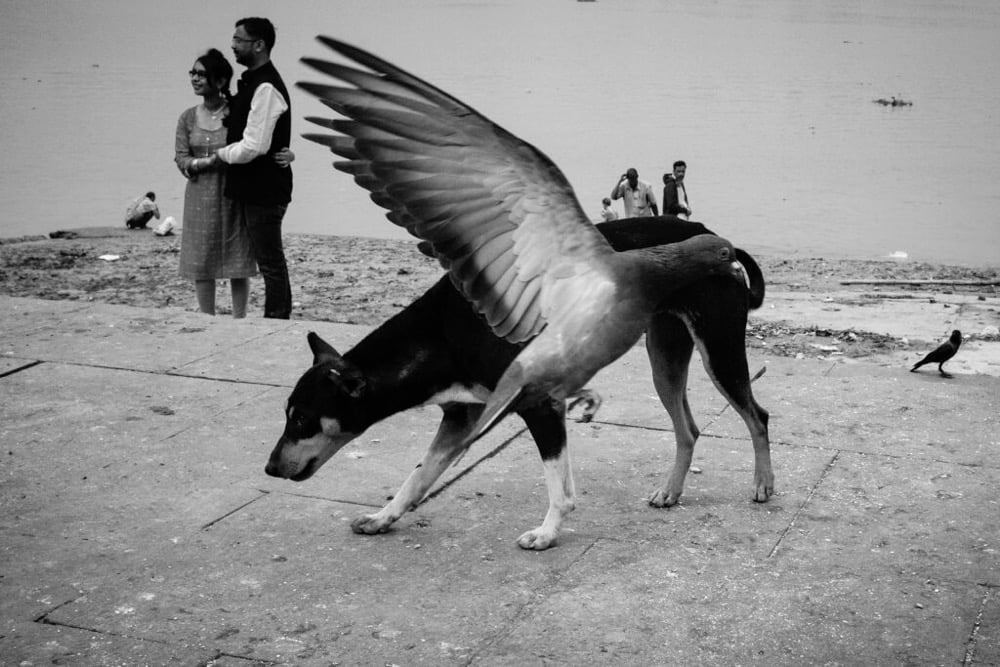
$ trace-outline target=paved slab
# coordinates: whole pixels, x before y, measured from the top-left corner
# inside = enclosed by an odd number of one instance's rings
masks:
[[[349,521],[384,504],[419,459],[436,428],[437,408],[422,408],[385,420],[347,447],[313,478],[300,484],[265,477],[262,467],[283,425],[283,400],[311,357],[303,337],[313,329],[344,350],[369,332],[364,326],[214,318],[184,312],[0,297],[8,317],[0,331],[0,531],[0,661],[4,664],[396,664],[400,665],[619,664],[997,664],[1000,659],[1000,563],[998,559],[1000,378],[957,371],[953,380],[909,372],[898,364],[751,356],[751,370],[768,366],[754,393],[770,411],[778,494],[766,505],[749,502],[753,452],[745,426],[694,362],[689,401],[703,432],[681,504],[663,511],[644,502],[673,462],[673,438],[639,346],[594,379],[606,402],[595,423],[569,425],[579,503],[558,546],[542,554],[520,551],[513,538],[541,521],[547,502],[538,456],[519,422],[509,419],[444,477],[436,494],[385,535],[367,538],[350,533]]]

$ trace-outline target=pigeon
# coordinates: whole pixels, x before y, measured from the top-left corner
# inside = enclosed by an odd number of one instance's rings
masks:
[[[308,121],[336,133],[304,133],[304,138],[327,146],[343,160],[334,162],[335,169],[351,174],[376,204],[388,210],[387,219],[428,243],[455,285],[499,338],[526,345],[501,376],[478,421],[462,444],[466,450],[510,412],[553,401],[563,402],[578,392],[597,372],[632,348],[673,291],[706,277],[724,275],[741,282],[746,279],[730,242],[714,235],[702,235],[674,244],[617,253],[589,220],[563,173],[547,156],[445,92],[369,52],[322,35],[316,39],[353,63],[346,65],[308,57],[302,63],[346,86],[304,82],[296,84],[344,118],[306,117]]]
[[[952,331],[950,338],[928,354],[911,368],[911,372],[916,372],[921,366],[929,364],[937,363],[939,372],[943,377],[950,378],[953,376],[943,370],[942,366],[956,354],[962,342],[962,333],[957,329]]]

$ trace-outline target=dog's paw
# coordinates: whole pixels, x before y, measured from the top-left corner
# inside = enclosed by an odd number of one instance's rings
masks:
[[[770,497],[774,495],[773,481],[770,483],[758,482],[755,486],[752,498],[753,501],[759,503],[763,503],[768,501]]]
[[[677,504],[682,492],[673,492],[665,488],[654,491],[648,499],[648,504],[653,507],[662,508],[670,507]]]
[[[387,532],[390,528],[393,522],[375,514],[373,515],[364,515],[357,518],[350,523],[353,533],[373,535]]]
[[[518,546],[527,550],[544,550],[554,546],[556,539],[556,535],[542,530],[541,528],[537,528],[524,533],[518,537],[517,542]]]
[[[759,470],[755,470],[753,481],[754,484],[752,498],[753,502],[762,503],[767,502],[770,497],[774,495],[774,475],[769,465]]]

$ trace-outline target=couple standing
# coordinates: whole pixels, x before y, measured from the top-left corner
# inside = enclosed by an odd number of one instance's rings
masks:
[[[264,317],[289,319],[292,305],[287,265],[282,244],[281,223],[291,197],[293,153],[288,150],[291,132],[291,114],[289,92],[269,57],[275,42],[275,28],[267,18],[245,18],[236,22],[231,47],[236,62],[246,68],[237,85],[237,95],[230,97],[229,88],[233,70],[223,54],[214,48],[197,58],[189,74],[194,92],[203,98],[203,103],[184,111],[178,122],[175,144],[175,163],[188,182],[186,186],[179,275],[194,280],[200,311],[214,315],[216,279],[230,279],[234,317],[245,317],[249,292],[249,278],[260,271],[265,283]]]

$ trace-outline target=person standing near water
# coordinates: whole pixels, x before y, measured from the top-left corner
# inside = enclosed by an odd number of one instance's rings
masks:
[[[655,197],[651,185],[647,182],[639,180],[637,169],[629,168],[620,178],[612,190],[610,196],[611,200],[623,199],[626,218],[653,216],[659,215]]]
[[[178,121],[175,139],[175,164],[188,181],[185,191],[179,272],[181,277],[193,280],[200,312],[212,315],[216,313],[216,280],[229,279],[231,288],[233,318],[245,318],[249,292],[249,278],[258,273],[246,227],[238,224],[232,201],[225,197],[226,165],[212,159],[216,150],[226,145],[227,130],[224,125],[229,109],[229,88],[234,69],[218,49],[211,49],[195,60],[189,75],[194,93],[202,97],[204,102],[184,111]],[[285,164],[294,159],[294,155],[286,149],[277,154],[276,159]]]
[[[204,313],[215,315],[216,279],[229,279],[232,293],[232,313],[234,318],[245,318],[249,291],[249,278],[257,273],[247,232],[236,222],[231,202],[224,198],[225,166],[210,159],[215,151],[226,144],[226,129],[223,124],[228,110],[228,91],[233,72],[232,67],[220,51],[211,49],[195,60],[189,75],[194,93],[202,97],[204,102],[184,111],[178,121],[175,139],[175,164],[188,181],[185,190],[179,270],[180,276],[194,281],[199,310]]]
[[[664,186],[663,195],[664,214],[676,215],[689,220],[692,212],[686,191],[685,178],[687,164],[682,160],[673,162],[672,173],[664,174],[663,179]]]
[[[274,156],[279,147],[289,146],[291,134],[291,106],[287,89],[270,56],[275,40],[275,28],[267,18],[250,17],[237,21],[232,39],[232,48],[236,61],[247,68],[238,83],[237,94],[232,98],[227,125],[227,145],[217,150],[213,159],[230,165],[224,194],[234,201],[238,220],[248,231],[256,261],[265,284],[264,317],[289,319],[292,307],[291,291],[281,232],[282,221],[292,195],[292,169],[276,162]]]

